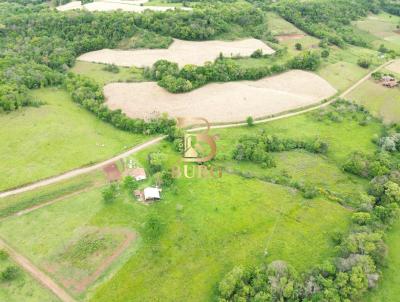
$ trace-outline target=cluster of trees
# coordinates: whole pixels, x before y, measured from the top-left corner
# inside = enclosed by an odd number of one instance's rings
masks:
[[[389,152],[400,152],[400,126],[398,125],[394,125],[394,126],[387,128],[383,136],[377,142],[381,149],[381,150]]]
[[[380,278],[380,269],[385,263],[387,248],[383,240],[384,232],[398,219],[400,212],[399,208],[400,202],[400,170],[394,170],[383,176],[378,176],[371,181],[369,193],[362,196],[358,207],[352,216],[352,225],[348,234],[336,234],[333,239],[337,246],[338,255],[335,259],[325,261],[305,274],[301,275],[296,272],[294,268],[282,261],[275,261],[269,264],[258,267],[236,267],[226,275],[219,285],[219,302],[239,301],[358,301],[366,291],[376,286]]]
[[[347,234],[340,233],[334,234],[332,239],[336,245],[337,258],[326,261],[304,274],[300,275],[287,263],[279,261],[257,267],[236,267],[226,275],[219,285],[219,302],[238,301],[303,301],[358,301],[366,291],[375,287],[380,279],[380,269],[384,266],[387,253],[387,247],[384,242],[384,234],[400,216],[400,183],[399,140],[400,126],[393,125],[386,128],[381,137],[375,140],[382,149],[373,155],[366,155],[361,152],[354,152],[345,164],[345,170],[362,177],[370,179],[368,191],[362,194],[351,203],[354,207],[351,227]],[[349,114],[369,114],[361,107],[341,100],[334,105],[338,111],[342,108],[349,109]],[[286,176],[282,176],[278,179],[273,179],[275,183],[296,187],[296,183]],[[275,140],[276,143],[270,144],[269,150],[285,149],[279,145],[279,140]],[[257,141],[250,140],[249,153],[257,147]]]
[[[273,8],[276,11],[284,18],[306,32],[319,38],[327,41],[332,44],[342,47],[347,43],[363,47],[367,46],[367,42],[351,28],[351,21],[356,20],[367,15],[369,11],[379,12],[379,4],[377,1],[361,0],[341,0],[331,1],[327,0],[307,1],[286,0],[278,2]]]
[[[384,175],[390,171],[393,166],[393,161],[389,154],[382,152],[377,152],[373,155],[368,155],[362,152],[358,151],[352,153],[349,157],[345,163],[343,167],[346,172],[365,178],[369,178],[370,179],[376,176]]]
[[[240,161],[250,161],[263,164],[264,167],[274,167],[275,163],[269,152],[278,152],[289,151],[298,149],[302,149],[312,153],[325,154],[328,150],[328,144],[317,138],[312,140],[304,141],[306,140],[298,140],[287,138],[281,138],[274,135],[270,135],[263,131],[259,134],[254,136],[244,136],[239,139],[239,143],[234,150],[232,155],[233,159]]]
[[[81,105],[86,109],[95,114],[99,118],[104,121],[111,124],[117,128],[126,131],[150,135],[158,133],[169,133],[171,127],[175,126],[176,122],[165,115],[145,121],[141,119],[133,119],[128,117],[120,110],[110,110],[104,103],[104,96],[101,87],[94,81],[86,77],[70,73],[66,76],[65,83],[65,87],[72,97],[73,101]]]
[[[380,148],[374,155],[368,155],[361,152],[355,152],[350,155],[344,166],[344,170],[358,176],[371,179],[375,177],[386,175],[391,171],[400,167],[400,161],[397,156],[400,151],[400,125],[393,125],[385,128],[380,138],[375,138],[374,141]]]
[[[394,0],[381,0],[382,9],[388,13],[395,15],[400,16],[400,4],[398,1]]]
[[[264,15],[262,11],[247,4],[235,2],[229,5],[221,3],[205,4],[196,8],[191,11],[185,11],[179,10],[163,12],[146,12],[137,16],[136,26],[138,26],[166,36],[170,36],[186,40],[208,40],[214,38],[218,35],[231,31],[233,26],[239,26],[250,35],[256,36],[267,29],[262,27],[264,24]]]
[[[0,92],[0,109],[8,111],[15,110],[22,106],[34,104],[24,88],[30,89],[53,85],[60,85],[65,79],[65,73],[74,63],[77,56],[83,53],[104,48],[115,48],[120,41],[147,30],[145,37],[149,36],[148,31],[184,39],[198,40],[209,39],[238,27],[253,32],[264,23],[264,13],[248,4],[239,3],[230,5],[214,4],[205,5],[192,11],[147,12],[140,14],[121,12],[92,13],[83,11],[77,11],[66,13],[61,13],[51,9],[46,5],[24,5],[30,3],[40,3],[45,1],[39,0],[33,2],[29,0],[8,1],[0,0]]]
[[[145,76],[150,79],[157,81],[160,86],[173,93],[181,93],[190,91],[211,82],[223,82],[243,80],[255,80],[285,71],[289,69],[317,70],[320,65],[321,61],[320,55],[315,52],[305,52],[291,59],[285,64],[274,64],[270,67],[266,66],[246,68],[239,65],[232,59],[228,59],[221,56],[213,62],[206,62],[204,66],[187,65],[180,69],[177,64],[164,60],[160,60],[155,63],[153,67],[145,70]]]
[[[376,119],[370,114],[364,106],[348,101],[344,99],[339,99],[332,104],[332,105],[328,107],[313,113],[314,118],[318,121],[330,121],[340,123],[344,120],[353,120],[358,122],[362,126],[364,126]]]

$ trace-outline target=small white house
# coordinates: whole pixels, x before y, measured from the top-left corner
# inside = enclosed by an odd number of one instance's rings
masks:
[[[160,195],[161,189],[153,187],[146,187],[143,192],[144,196],[144,200],[147,201],[155,200],[159,200],[161,199]]]

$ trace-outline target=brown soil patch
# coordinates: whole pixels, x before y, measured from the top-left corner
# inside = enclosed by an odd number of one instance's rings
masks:
[[[297,70],[293,70],[279,75],[262,79],[258,81],[247,81],[210,84],[188,93],[182,94],[173,94],[158,86],[155,82],[135,83],[114,83],[104,86],[104,92],[107,100],[106,104],[112,109],[120,109],[131,117],[148,119],[154,116],[154,113],[167,113],[171,116],[200,116],[206,118],[211,122],[232,122],[243,121],[249,116],[260,118],[311,105],[319,102],[334,95],[336,91],[329,83],[314,73]]]
[[[122,175],[117,166],[114,162],[113,164],[110,164],[104,167],[103,170],[105,173],[109,182],[119,181],[121,179]]]
[[[400,75],[400,60],[398,60],[394,62],[387,66],[386,69],[387,69],[396,73],[399,73]]]
[[[278,35],[277,34],[276,39],[281,42],[289,40],[297,39],[301,39],[306,35],[302,34],[286,34],[282,35]]]
[[[254,39],[248,39],[236,41],[204,41],[200,42],[194,41],[186,41],[175,39],[168,49],[149,49],[127,50],[105,49],[91,52],[81,55],[78,60],[97,63],[112,64],[129,67],[131,66],[146,67],[151,67],[157,61],[162,59],[177,63],[182,67],[187,64],[202,65],[208,61],[214,61],[221,53],[227,57],[239,55],[244,56],[249,56],[258,49],[262,49],[264,54],[271,54],[275,51],[260,40]]]

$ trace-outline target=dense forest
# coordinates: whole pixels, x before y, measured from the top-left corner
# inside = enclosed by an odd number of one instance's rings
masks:
[[[370,12],[379,12],[379,2],[366,0],[346,0],[328,1],[324,0],[308,1],[282,0],[272,7],[284,18],[306,32],[319,38],[327,41],[338,46],[343,46],[347,43],[363,47],[368,46],[366,42],[351,29],[351,22],[365,16]]]
[[[104,48],[114,48],[123,39],[146,30],[168,36],[190,40],[198,40],[211,39],[218,35],[229,31],[234,24],[251,33],[264,24],[264,16],[261,11],[243,3],[227,6],[207,4],[201,8],[190,11],[147,12],[140,14],[119,12],[95,13],[80,11],[61,13],[49,8],[47,4],[29,5],[27,1],[20,0],[21,4],[0,0],[0,110],[9,111],[15,110],[22,106],[39,104],[30,98],[28,89],[57,85],[65,85],[69,67],[73,66],[76,57],[83,53]],[[143,130],[143,127],[124,127],[118,126],[124,128]],[[104,119],[116,125],[115,119],[106,118]],[[117,116],[125,116],[118,111]],[[75,83],[87,83],[79,80]],[[99,102],[98,98],[95,103]]]

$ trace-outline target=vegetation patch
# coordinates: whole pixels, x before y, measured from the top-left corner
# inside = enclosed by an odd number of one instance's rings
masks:
[[[78,231],[78,238],[72,240],[44,265],[50,273],[64,285],[68,289],[76,294],[82,294],[108,267],[115,260],[130,246],[131,242],[134,238],[134,234],[128,231],[112,229],[93,229]]]
[[[383,119],[385,123],[395,123],[400,121],[400,102],[398,98],[399,92],[399,88],[389,88],[385,87],[381,84],[372,79],[370,79],[358,87],[348,95],[348,98],[361,105],[364,106],[375,116]]]
[[[55,302],[60,300],[35,280],[27,273],[20,268],[11,260],[6,252],[0,249],[0,300],[5,301],[20,301],[43,302]]]

